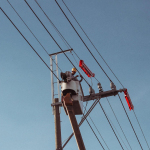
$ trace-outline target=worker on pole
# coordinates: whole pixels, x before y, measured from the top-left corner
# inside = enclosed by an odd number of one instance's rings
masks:
[[[72,80],[77,81],[78,81],[77,77],[80,75],[73,76],[75,75],[77,70],[75,69],[77,68],[72,68],[71,77]],[[80,83],[83,79],[83,77],[80,73],[81,80],[79,80]]]

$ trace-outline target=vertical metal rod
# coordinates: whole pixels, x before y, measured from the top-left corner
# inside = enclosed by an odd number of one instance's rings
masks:
[[[56,68],[57,76],[58,80],[57,78],[57,85],[58,91],[58,95],[59,103],[61,101],[60,96],[60,92],[59,83],[59,79],[58,81],[59,77],[58,66],[58,62],[57,55],[55,55]],[[61,114],[61,108],[60,106],[59,111]]]
[[[62,150],[61,134],[61,129],[60,118],[59,107],[60,106],[56,105],[52,107],[54,107],[54,114],[55,128],[55,144],[56,150]],[[59,102],[58,98],[55,98],[54,100],[54,104],[55,103]]]
[[[54,103],[54,88],[53,77],[53,73],[51,71],[51,93],[52,99],[52,103]],[[50,56],[50,68],[53,72],[53,63],[52,56]],[[54,107],[53,109],[53,116],[54,114]]]

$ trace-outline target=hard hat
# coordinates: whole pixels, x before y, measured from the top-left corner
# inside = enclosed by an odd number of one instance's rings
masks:
[[[72,68],[72,71],[76,72],[77,71],[76,68]]]

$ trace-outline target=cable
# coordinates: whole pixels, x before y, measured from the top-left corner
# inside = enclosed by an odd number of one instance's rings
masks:
[[[82,27],[77,20],[73,14],[68,7],[64,1],[65,0],[62,0],[62,1],[72,16],[81,29],[88,39],[92,45],[98,53],[107,66],[116,78],[118,81],[122,86],[124,88],[123,84],[122,84],[115,74],[107,63],[103,57],[97,49],[89,37],[83,29]]]
[[[12,5],[9,1],[10,0],[7,0],[7,1],[15,12],[22,21],[26,27],[27,27],[30,32],[41,46],[43,49],[47,54],[49,56],[48,52],[47,51],[41,43],[34,34],[25,22],[21,17],[19,14]],[[58,67],[60,70],[61,71],[62,71],[59,67],[58,65]],[[56,64],[54,60],[52,61]]]
[[[94,56],[90,50],[81,37],[77,31],[68,18],[58,3],[57,0],[55,0],[55,1],[62,12],[72,27],[78,36],[85,46],[95,60],[104,73],[106,75],[110,82],[112,82],[112,81],[102,67]]]
[[[140,124],[134,110],[133,111],[135,116],[140,128],[144,138],[147,145],[149,149],[150,150],[150,148],[144,134]]]
[[[129,150],[125,143],[121,137],[118,131],[113,123],[109,117],[107,116],[110,121],[112,125],[116,131],[121,140],[127,149],[128,150]]]
[[[71,47],[67,41],[57,28],[52,21],[47,15],[40,5],[37,1],[38,0],[35,0],[36,3],[42,11],[52,25],[58,34],[64,42],[68,48],[68,45],[70,49]]]
[[[127,113],[122,101],[118,93],[118,96],[119,98],[123,108],[125,112],[131,126],[135,135],[140,146],[142,150],[143,150],[142,146],[135,131],[133,126]]]
[[[89,114],[89,117],[95,127],[97,131],[101,137],[103,141],[108,149],[109,150],[110,150],[108,146],[100,133],[100,132],[96,126],[94,122],[90,116]],[[86,110],[86,106],[85,109],[86,113],[87,111]]]
[[[86,120],[92,131],[100,144],[103,149],[104,150],[105,150],[102,144],[98,138],[96,134],[88,121],[86,117]],[[83,115],[84,117],[84,114]]]
[[[108,98],[106,98],[109,105],[115,117],[120,128],[129,146],[131,150],[132,150],[131,146],[122,128],[120,124],[114,111],[109,101],[108,102]]]
[[[24,39],[32,49],[38,56],[43,62],[46,66],[53,74],[60,82],[59,78],[53,73],[53,72],[46,63],[37,52],[32,46],[29,42],[20,31],[12,21],[7,15],[1,7],[0,8],[1,10],[8,19],[17,30]]]
[[[113,132],[115,135],[122,149],[124,150],[124,149],[119,140],[110,122],[102,106],[100,102],[99,103],[99,104],[108,122],[111,127],[111,128],[113,131]]]
[[[64,52],[60,46],[51,34],[42,22],[33,10],[26,0],[24,0],[30,9],[39,21],[45,29],[50,36],[53,40],[55,43],[63,53],[74,67],[75,67],[73,63],[72,62]],[[86,83],[90,86],[90,84],[84,79]],[[78,70],[78,69],[76,70],[80,73]]]

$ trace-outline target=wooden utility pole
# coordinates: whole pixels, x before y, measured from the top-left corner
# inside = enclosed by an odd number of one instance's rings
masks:
[[[54,105],[56,106],[52,106],[54,107],[53,112],[54,110],[54,114],[55,128],[55,144],[56,150],[62,150],[61,134],[61,129],[60,116],[59,109],[59,105]],[[58,98],[55,98],[54,100],[54,104],[55,103],[59,102]]]

